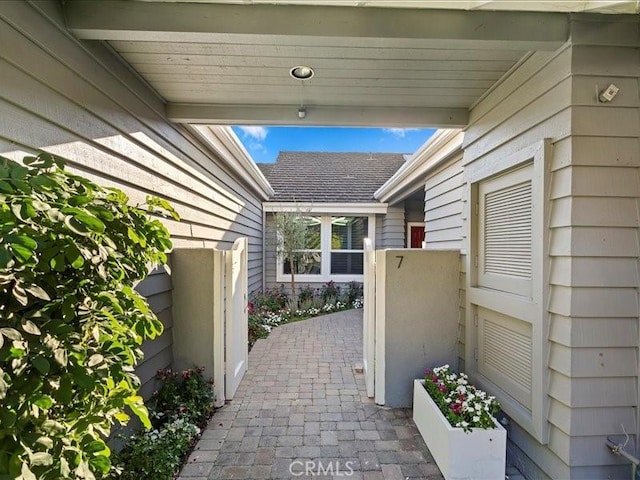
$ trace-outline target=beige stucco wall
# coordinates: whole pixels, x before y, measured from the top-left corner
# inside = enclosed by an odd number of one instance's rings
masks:
[[[182,320],[173,327],[173,344],[174,366],[178,371],[196,366],[204,367],[209,376],[213,375],[215,364],[215,356],[214,317],[218,318],[220,322],[223,308],[214,296],[216,277],[221,284],[222,257],[212,249],[176,249],[172,256],[172,274],[175,285],[173,292],[173,313]]]
[[[458,283],[459,279],[459,251],[432,251],[409,249],[376,251],[376,322],[384,325],[384,340],[377,336],[376,341],[385,341],[385,405],[391,407],[410,407],[412,400],[413,379],[423,377],[425,369],[447,364],[457,368]]]

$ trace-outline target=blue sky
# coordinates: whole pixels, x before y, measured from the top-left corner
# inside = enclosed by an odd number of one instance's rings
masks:
[[[255,161],[262,163],[275,161],[280,151],[308,151],[412,153],[420,147],[433,133],[435,129],[368,128],[326,127],[270,127],[254,126],[248,127],[238,126],[233,129]]]

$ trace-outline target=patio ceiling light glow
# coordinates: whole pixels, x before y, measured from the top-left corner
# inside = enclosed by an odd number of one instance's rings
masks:
[[[308,80],[314,76],[314,71],[311,67],[303,65],[293,67],[290,71],[290,74],[292,78],[299,80]]]

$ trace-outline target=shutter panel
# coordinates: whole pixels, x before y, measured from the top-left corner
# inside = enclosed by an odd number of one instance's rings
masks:
[[[479,216],[480,233],[479,238],[479,254],[480,258],[478,275],[479,285],[511,293],[531,296],[532,260],[532,213],[533,205],[531,171],[533,167],[526,167],[479,184],[480,201]]]
[[[527,408],[531,408],[532,360],[532,324],[478,306],[478,370],[489,379]]]

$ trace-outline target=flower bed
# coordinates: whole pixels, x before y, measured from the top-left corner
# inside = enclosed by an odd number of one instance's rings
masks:
[[[493,416],[500,408],[494,398],[470,385],[466,375],[451,372],[449,366],[445,365],[436,369],[427,371],[425,380],[414,380],[413,419],[443,475],[446,480],[492,480],[504,478],[506,453],[506,432]]]
[[[470,431],[474,428],[494,428],[495,421],[494,416],[500,411],[500,406],[495,397],[491,396],[469,384],[467,375],[463,373],[457,374],[451,371],[448,364],[425,372],[425,381],[424,386],[442,413],[453,427],[459,427],[466,431]]]
[[[362,284],[355,282],[350,282],[344,292],[333,282],[328,282],[319,289],[315,290],[308,286],[303,287],[299,292],[296,299],[291,298],[285,290],[283,285],[276,289],[270,289],[253,294],[248,305],[249,340],[250,349],[258,338],[266,338],[273,328],[282,324],[306,319],[321,315],[354,308],[362,308],[363,304],[362,291]]]
[[[158,371],[157,378],[163,384],[147,404],[153,424],[153,429],[142,431],[126,439],[124,448],[114,457],[115,470],[113,477],[122,480],[172,480],[190,453],[214,410],[213,404],[214,398],[211,381],[207,381],[203,376],[203,368],[185,370],[181,373],[165,370]]]

